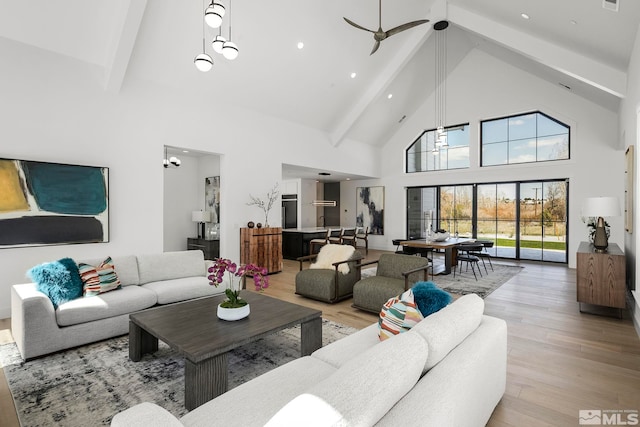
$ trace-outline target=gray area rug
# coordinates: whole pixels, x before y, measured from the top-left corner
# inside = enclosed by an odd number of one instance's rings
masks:
[[[475,269],[478,277],[476,282],[471,269],[463,271],[462,274],[456,273],[456,278],[453,277],[453,273],[448,275],[437,275],[433,278],[433,282],[441,288],[451,293],[461,295],[472,293],[477,293],[480,297],[485,298],[491,293],[521,271],[523,267],[518,266],[504,265],[493,262],[493,272],[487,262],[488,273],[485,272],[484,267],[480,266],[482,269],[482,278]],[[362,277],[375,275],[377,269],[373,268],[362,270]]]
[[[0,365],[4,370],[23,427],[58,426],[90,426],[109,425],[111,418],[117,413],[144,401],[154,402],[179,417],[187,412],[184,406],[184,363],[182,358],[161,341],[158,352],[144,356],[140,362],[131,362],[128,357],[128,336],[123,336],[47,356],[24,363],[14,343],[0,345]],[[300,327],[296,326],[276,333],[232,351],[229,356],[229,389],[233,388],[278,366],[300,357]],[[356,329],[323,319],[323,346],[353,333]],[[249,400],[256,397],[246,396]]]

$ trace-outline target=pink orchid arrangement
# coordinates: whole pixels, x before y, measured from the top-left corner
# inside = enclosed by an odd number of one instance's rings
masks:
[[[235,263],[228,259],[218,258],[215,261],[213,266],[209,267],[208,272],[210,273],[208,277],[210,285],[217,287],[223,280],[225,271],[228,275],[230,283],[230,288],[225,290],[228,300],[220,304],[224,307],[229,308],[237,308],[245,305],[248,303],[239,297],[239,293],[242,287],[242,283],[248,273],[253,276],[256,291],[262,291],[268,287],[268,271],[265,267],[260,267],[254,264],[248,264],[239,266]]]

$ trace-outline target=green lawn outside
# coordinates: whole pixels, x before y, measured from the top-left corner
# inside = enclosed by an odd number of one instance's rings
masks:
[[[529,240],[520,240],[520,248],[542,249],[542,241],[536,240],[535,241]],[[544,249],[559,250],[566,250],[566,242],[548,242],[544,242]],[[506,239],[498,238],[496,244],[497,246],[506,247],[515,247],[515,239]]]

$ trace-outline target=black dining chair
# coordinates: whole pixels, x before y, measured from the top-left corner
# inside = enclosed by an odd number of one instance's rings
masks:
[[[475,242],[468,243],[461,243],[456,245],[457,253],[457,262],[454,268],[454,279],[459,266],[462,272],[462,263],[466,261],[467,272],[470,265],[476,281],[478,278],[475,270],[476,266],[481,277],[483,276],[479,267],[480,257],[474,254],[483,250],[483,245]]]
[[[483,245],[483,250],[474,254],[475,255],[481,258],[484,267],[488,275],[488,273],[485,262],[485,257],[488,261],[493,272],[494,271],[491,260],[491,255],[488,250],[489,249],[494,247],[494,242],[490,240],[476,240],[476,243],[479,243]]]

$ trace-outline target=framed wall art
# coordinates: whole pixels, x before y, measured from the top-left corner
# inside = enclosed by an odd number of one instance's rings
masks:
[[[369,234],[376,235],[384,235],[384,186],[377,186],[375,187],[356,187],[356,226],[369,227]]]
[[[109,189],[108,168],[0,158],[0,248],[65,244],[109,242]]]

